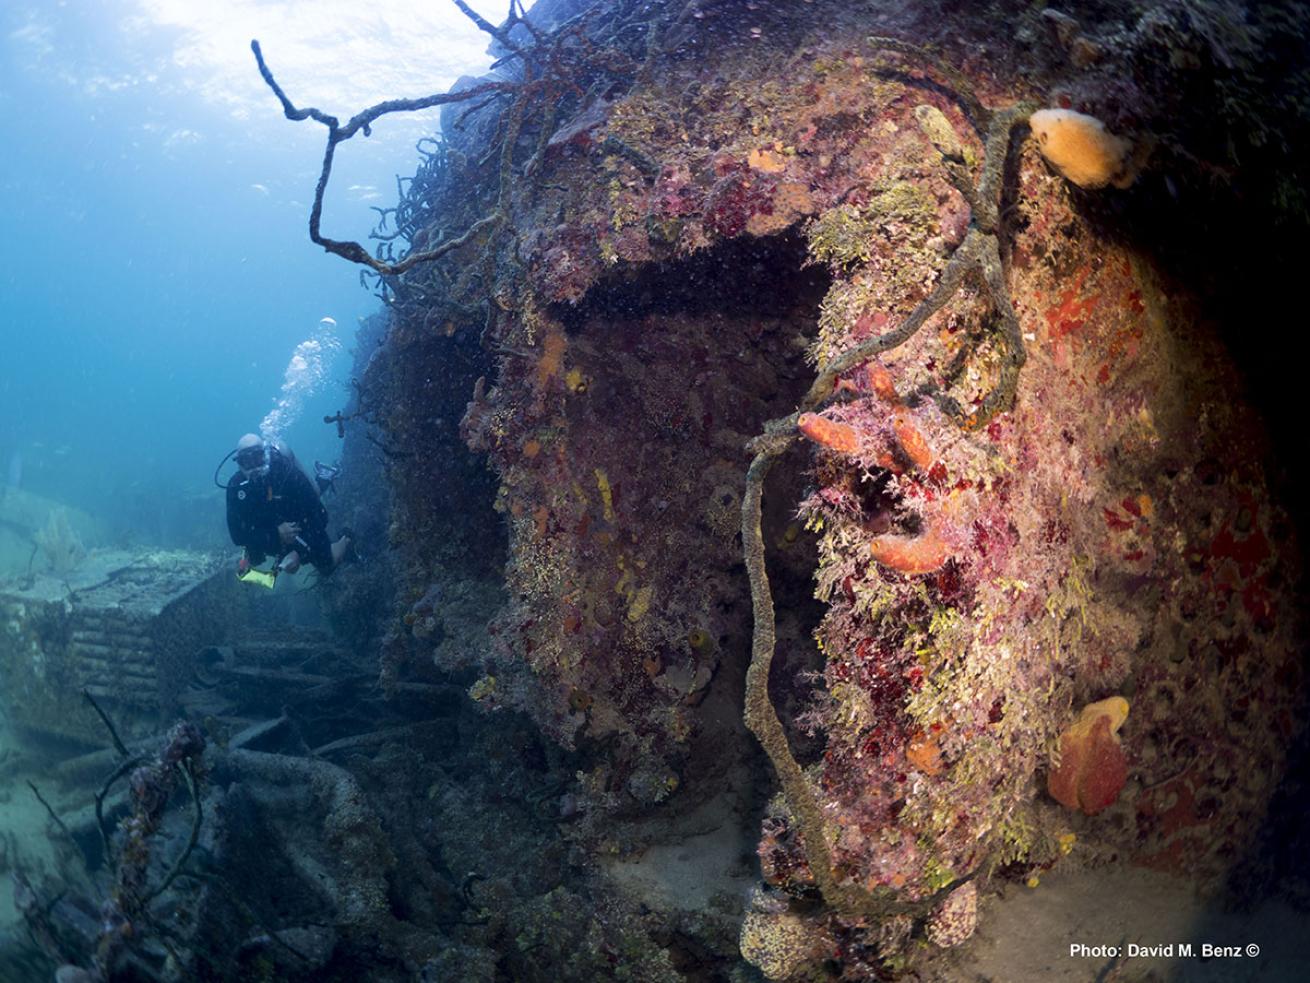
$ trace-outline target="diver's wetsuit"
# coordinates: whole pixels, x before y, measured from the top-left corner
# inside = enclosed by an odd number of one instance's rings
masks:
[[[281,558],[293,550],[297,551],[302,562],[311,563],[323,575],[330,573],[334,567],[331,546],[327,533],[327,513],[312,482],[289,455],[272,446],[269,450],[269,465],[266,473],[248,479],[240,470],[228,481],[226,498],[228,528],[233,542],[245,548],[249,561],[257,566],[268,554]],[[285,547],[280,540],[277,527],[284,522],[296,523],[301,527],[296,541]]]

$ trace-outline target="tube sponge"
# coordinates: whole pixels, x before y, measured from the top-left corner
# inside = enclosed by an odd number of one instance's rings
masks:
[[[1059,109],[1044,109],[1031,114],[1029,124],[1043,156],[1069,181],[1083,188],[1101,188],[1108,184],[1125,189],[1132,183],[1136,175],[1130,165],[1131,142],[1111,133],[1099,119],[1075,111]]]
[[[801,413],[797,424],[799,432],[812,441],[841,454],[854,455],[859,452],[859,439],[855,430],[847,424],[825,418],[813,413]]]

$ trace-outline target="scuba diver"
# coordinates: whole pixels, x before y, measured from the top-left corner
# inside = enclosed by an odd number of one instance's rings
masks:
[[[233,543],[245,549],[238,567],[238,578],[272,587],[278,572],[294,573],[307,561],[322,575],[329,575],[341,561],[350,557],[353,536],[347,531],[334,543],[327,536],[327,513],[320,499],[320,494],[284,443],[265,440],[255,434],[245,434],[225,459],[234,456],[239,470],[226,482],[226,518]],[[267,572],[255,569],[269,554],[277,558],[272,570]]]

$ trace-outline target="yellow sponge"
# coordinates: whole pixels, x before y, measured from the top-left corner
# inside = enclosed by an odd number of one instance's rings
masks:
[[[1127,188],[1136,176],[1130,165],[1131,142],[1111,133],[1099,119],[1075,111],[1059,109],[1044,109],[1032,114],[1028,122],[1043,155],[1067,180],[1085,188],[1100,188],[1110,183],[1119,188]]]

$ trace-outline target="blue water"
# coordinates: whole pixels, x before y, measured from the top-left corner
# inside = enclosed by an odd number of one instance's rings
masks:
[[[193,501],[222,513],[211,476],[218,459],[272,410],[293,351],[331,317],[342,345],[319,392],[305,402],[283,435],[304,462],[338,456],[337,435],[321,419],[346,404],[354,326],[381,306],[360,284],[358,268],[308,242],[307,218],[327,131],[315,122],[289,122],[257,75],[248,40],[256,36],[291,99],[345,117],[383,98],[445,91],[458,75],[486,70],[486,39],[451,5],[434,2],[389,5],[385,13],[347,2],[194,4],[165,0],[15,3],[0,5],[0,113],[6,119],[0,173],[0,463],[26,490],[89,510],[125,536],[159,540],[149,518],[160,504]],[[378,217],[369,207],[395,204],[397,174],[413,173],[415,139],[436,130],[435,113],[382,120],[369,137],[341,145],[324,216],[324,234],[363,241]],[[501,0],[473,4],[492,20],[503,16]]]

